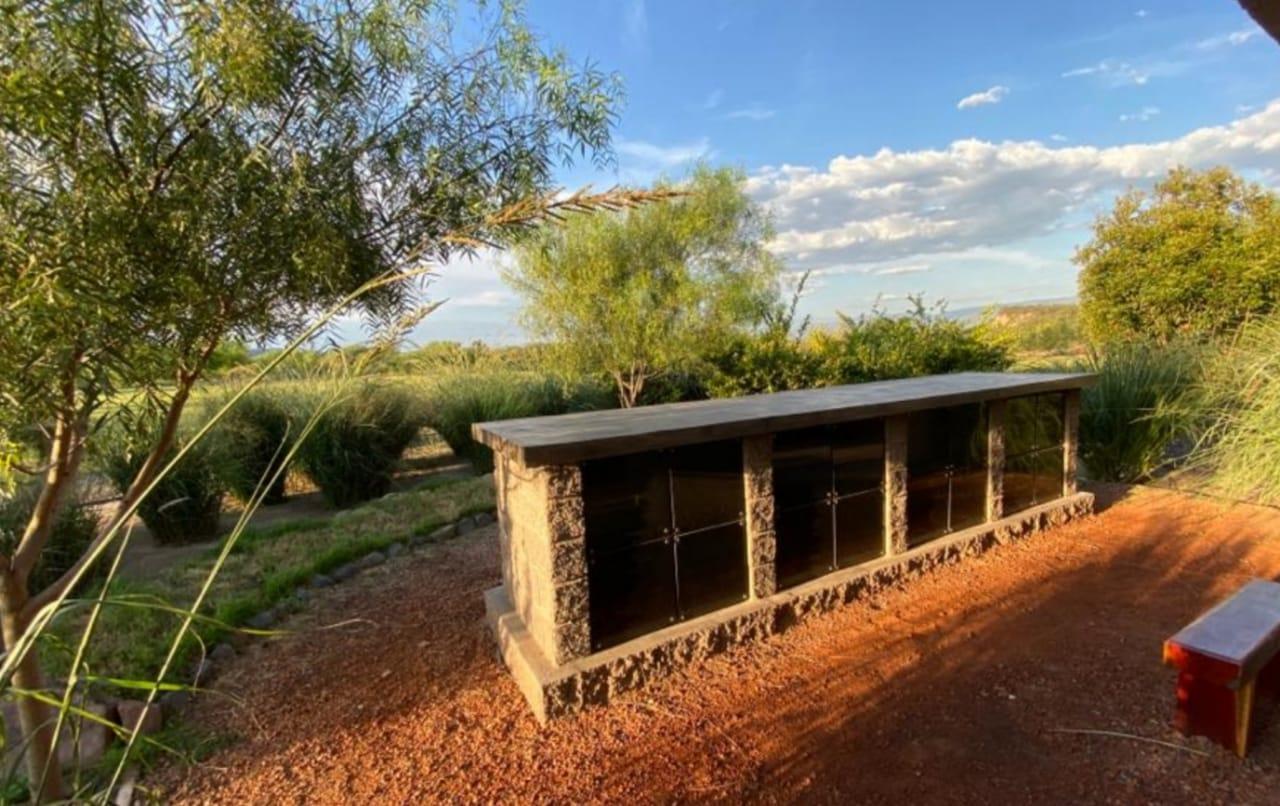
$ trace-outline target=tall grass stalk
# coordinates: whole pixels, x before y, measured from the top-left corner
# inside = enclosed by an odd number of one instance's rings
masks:
[[[1171,446],[1177,438],[1188,436],[1193,417],[1187,405],[1187,395],[1199,376],[1200,353],[1194,346],[1120,344],[1108,347],[1091,355],[1086,368],[1098,374],[1097,383],[1083,391],[1080,430],[1081,437],[1080,456],[1088,477],[1103,481],[1136,482],[1149,478],[1167,463]]]
[[[1280,316],[1272,316],[1247,325],[1234,343],[1220,350],[1199,389],[1199,405],[1205,420],[1205,433],[1197,453],[1198,463],[1212,472],[1214,486],[1229,495],[1272,503],[1280,502]]]

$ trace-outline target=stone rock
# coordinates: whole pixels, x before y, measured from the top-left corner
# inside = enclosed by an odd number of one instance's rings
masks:
[[[335,581],[344,581],[356,575],[359,570],[353,563],[347,563],[337,568],[330,572],[330,577]]]
[[[355,561],[356,567],[363,570],[369,568],[385,563],[386,559],[386,555],[378,551],[374,551],[362,557]]]
[[[137,724],[139,735],[151,735],[160,731],[163,724],[162,710],[159,703],[148,704],[143,701],[133,700],[122,700],[117,703],[118,724],[130,731]]]
[[[274,608],[270,608],[251,617],[245,622],[245,626],[257,630],[264,630],[270,628],[276,621],[278,617],[278,613]]]
[[[405,545],[402,543],[394,543],[387,547],[386,554],[387,558],[393,558],[398,556],[405,551]]]
[[[333,578],[324,574],[315,574],[310,581],[310,585],[314,588],[324,588],[332,586],[335,581]]]
[[[457,524],[452,523],[440,527],[432,531],[426,538],[431,542],[437,542],[450,539],[458,534]]]
[[[494,515],[489,512],[482,512],[475,515],[473,519],[477,527],[483,527],[489,525],[495,521]]]
[[[93,764],[100,760],[115,736],[112,730],[100,722],[73,716],[80,722],[78,732],[73,730],[65,730],[61,733],[58,743],[58,761],[64,768],[76,764],[82,767]],[[80,707],[99,718],[109,720],[111,708],[103,704],[90,702]]]
[[[208,656],[214,663],[221,664],[226,662],[236,657],[237,653],[231,644],[223,642],[218,644],[210,651]]]
[[[191,692],[184,690],[168,691],[160,697],[159,701],[163,714],[170,716],[179,713],[188,706],[191,700]]]
[[[197,684],[206,684],[214,677],[215,666],[209,658],[205,657],[196,664],[193,676]]]
[[[474,517],[467,516],[460,519],[456,522],[456,535],[465,535],[476,529],[477,525]]]
[[[310,600],[311,592],[304,588],[299,588],[294,591],[293,598],[297,604],[304,604]]]

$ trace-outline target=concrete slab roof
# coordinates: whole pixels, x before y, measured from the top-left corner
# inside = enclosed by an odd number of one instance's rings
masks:
[[[993,373],[967,372],[730,398],[477,423],[472,426],[472,438],[526,466],[576,463],[584,460],[717,440],[742,437],[948,406],[1080,388],[1091,385],[1097,376],[1087,373]]]

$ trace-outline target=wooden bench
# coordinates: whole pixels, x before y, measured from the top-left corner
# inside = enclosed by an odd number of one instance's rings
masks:
[[[1203,735],[1233,750],[1242,758],[1247,753],[1256,684],[1264,672],[1275,672],[1280,664],[1271,664],[1280,650],[1280,584],[1260,579],[1251,581],[1231,597],[1212,608],[1165,642],[1163,652],[1164,662],[1177,669],[1175,728],[1185,735]]]

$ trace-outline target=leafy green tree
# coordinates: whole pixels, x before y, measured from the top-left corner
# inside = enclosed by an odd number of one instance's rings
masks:
[[[580,217],[561,227],[539,229],[517,248],[517,261],[503,275],[524,299],[524,321],[531,332],[549,343],[561,368],[608,375],[615,384],[621,406],[635,406],[648,381],[695,361],[730,335],[758,324],[777,295],[778,262],[763,245],[773,234],[768,216],[745,194],[743,174],[728,168],[714,170],[703,166],[682,186],[659,183],[659,191],[677,189],[686,195],[668,203]]]
[[[780,300],[766,312],[760,332],[745,332],[732,335],[720,349],[710,352],[705,359],[711,371],[706,373],[705,388],[710,397],[727,397],[801,389],[821,385],[819,376],[821,365],[820,357],[805,347],[804,338],[809,325],[808,316],[796,324],[797,308],[809,276],[806,272],[797,283],[789,303]]]
[[[1280,195],[1242,179],[1224,167],[1199,172],[1181,168],[1175,169],[1148,194],[1135,189],[1118,198],[1114,210],[1095,221],[1093,240],[1078,250],[1075,259],[1080,268],[1081,315],[1088,336],[1097,343],[1122,340],[1150,340],[1165,344],[1179,337],[1210,338],[1233,332],[1249,318],[1275,310],[1280,297]]]
[[[407,326],[420,314],[413,278],[453,250],[504,241],[509,230],[540,220],[550,207],[591,208],[599,198],[548,201],[554,164],[582,155],[605,160],[617,91],[612,78],[545,49],[523,24],[517,4],[484,5],[461,20],[457,6],[408,0],[201,2],[104,0],[88,3],[17,0],[0,11],[0,457],[0,471],[33,479],[41,486],[28,522],[0,547],[0,623],[10,650],[45,606],[60,600],[161,471],[192,389],[230,340],[275,338],[296,333],[316,314],[364,287],[363,310],[374,325]],[[154,409],[158,434],[92,549],[43,591],[27,587],[107,403],[127,390]],[[37,799],[59,799],[63,783],[48,755],[53,738],[46,706],[22,697],[19,717],[29,741],[28,767]],[[30,691],[42,688],[35,653],[28,652],[12,674],[13,686]],[[16,434],[40,433],[39,450],[24,453]]]

